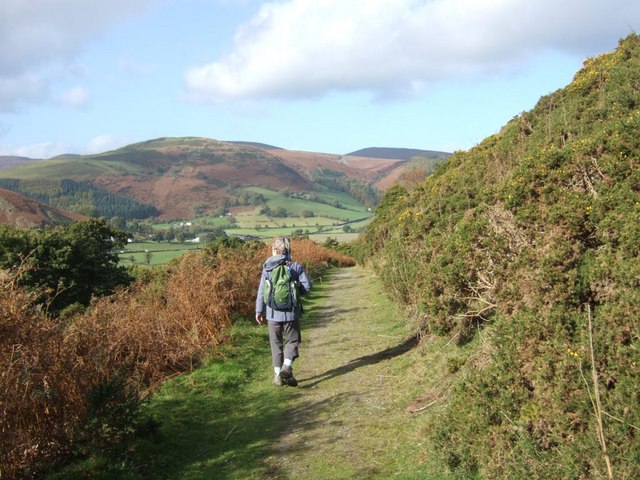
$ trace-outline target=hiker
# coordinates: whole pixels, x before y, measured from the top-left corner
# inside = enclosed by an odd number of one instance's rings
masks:
[[[256,320],[258,324],[268,324],[270,342],[274,372],[274,385],[279,386],[286,385],[296,387],[298,381],[293,377],[292,363],[298,356],[298,346],[302,342],[299,322],[302,312],[302,305],[298,295],[303,295],[310,291],[312,285],[302,266],[291,260],[290,242],[288,238],[275,238],[272,243],[272,256],[267,259],[263,266],[261,278],[256,300]],[[284,289],[278,290],[283,282],[278,282],[278,278],[285,277],[289,300],[277,302],[274,298],[274,293],[282,297]]]

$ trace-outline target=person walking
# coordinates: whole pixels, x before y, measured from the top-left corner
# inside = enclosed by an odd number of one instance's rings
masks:
[[[302,265],[292,261],[290,242],[289,238],[275,238],[272,243],[272,255],[264,262],[259,286],[256,299],[255,317],[258,324],[268,324],[269,336],[274,372],[274,385],[279,386],[286,385],[295,387],[298,383],[293,374],[293,363],[299,356],[298,348],[301,342],[300,320],[302,313],[302,305],[299,297],[311,291],[312,285]],[[278,290],[285,280],[288,285],[289,301],[280,300],[282,296]],[[274,293],[279,294],[280,302],[274,298]]]

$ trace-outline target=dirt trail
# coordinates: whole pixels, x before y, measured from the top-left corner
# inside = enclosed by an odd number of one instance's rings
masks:
[[[372,287],[371,273],[357,267],[340,270],[331,277],[330,284],[325,291],[326,299],[311,322],[303,320],[303,341],[299,360],[294,363],[294,373],[299,382],[298,388],[283,387],[291,391],[291,406],[284,414],[289,424],[274,450],[278,453],[267,459],[273,478],[289,479],[394,478],[409,478],[404,470],[405,463],[415,464],[415,458],[405,458],[414,454],[410,415],[404,411],[408,400],[395,387],[401,383],[408,354],[417,342],[390,317],[398,314]]]

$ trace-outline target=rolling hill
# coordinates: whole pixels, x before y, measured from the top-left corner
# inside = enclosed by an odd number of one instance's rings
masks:
[[[0,170],[7,169],[20,166],[20,165],[24,165],[38,160],[26,157],[16,156],[0,156]]]
[[[335,155],[287,150],[269,145],[250,142],[223,142],[206,138],[187,137],[183,138],[160,138],[134,144],[115,150],[93,155],[65,155],[46,160],[23,162],[11,168],[0,169],[0,186],[11,189],[57,206],[83,213],[111,216],[100,209],[95,200],[96,192],[88,192],[82,197],[74,191],[73,200],[60,193],[60,182],[71,181],[112,195],[109,204],[122,203],[126,198],[136,203],[135,216],[124,213],[117,215],[129,218],[144,218],[151,215],[164,220],[191,218],[234,206],[255,204],[255,199],[249,197],[243,187],[258,186],[280,191],[284,190],[313,192],[324,189],[344,191],[368,205],[375,203],[376,191],[385,179],[401,170],[406,161],[394,158],[373,158]]]
[[[437,151],[403,148],[374,147],[370,147],[356,151],[344,155],[348,157],[357,157],[404,160],[409,160],[414,157],[433,158],[448,158],[452,153]]]
[[[81,220],[87,217],[77,214],[63,211],[43,204],[12,191],[0,188],[0,225],[9,225],[14,227],[23,228],[43,227],[47,225],[58,225],[71,223],[72,221]]]

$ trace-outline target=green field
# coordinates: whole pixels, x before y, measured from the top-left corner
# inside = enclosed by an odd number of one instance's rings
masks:
[[[267,201],[267,206],[273,210],[283,208],[290,216],[300,216],[303,211],[312,211],[316,217],[321,217],[330,218],[342,223],[357,220],[371,215],[367,208],[356,200],[345,193],[324,191],[319,193],[315,192],[325,203],[299,198],[294,198],[288,197],[279,192],[260,187],[248,187],[241,190],[262,194]],[[339,202],[342,208],[338,208],[332,204]]]
[[[186,242],[134,242],[127,245],[124,250],[120,251],[119,256],[121,265],[159,265],[164,264],[188,252],[198,250],[202,247],[200,243]]]
[[[152,224],[154,230],[184,230],[195,236],[203,237],[202,233],[207,231],[207,227],[223,227],[226,235],[264,239],[268,239],[278,236],[304,235],[322,244],[328,237],[343,242],[354,240],[360,231],[371,221],[373,214],[369,209],[345,193],[324,191],[313,193],[321,199],[321,202],[298,198],[290,198],[279,192],[256,186],[240,189],[257,194],[261,194],[266,200],[266,205],[257,206],[251,211],[238,212],[234,215],[200,217],[181,221]],[[168,241],[160,242],[131,242],[119,255],[121,265],[157,265],[164,264],[190,251],[201,249],[202,243]],[[286,217],[261,214],[260,210],[267,205],[272,211],[282,208],[288,213]],[[314,213],[312,217],[300,215],[305,210]]]

